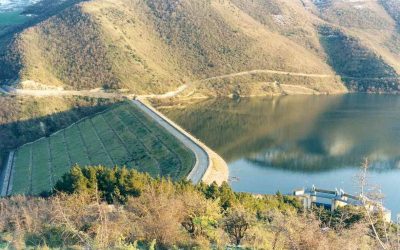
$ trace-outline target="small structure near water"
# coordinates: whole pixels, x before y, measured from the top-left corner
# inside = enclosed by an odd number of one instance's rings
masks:
[[[348,205],[359,206],[364,206],[372,212],[382,212],[384,218],[387,222],[391,222],[391,211],[385,208],[382,203],[370,200],[369,198],[361,195],[357,196],[345,193],[342,189],[328,190],[316,188],[315,186],[310,187],[312,188],[294,190],[293,195],[302,198],[304,209],[310,209],[313,205],[326,207],[324,208],[329,209],[333,212],[338,208],[343,207]]]

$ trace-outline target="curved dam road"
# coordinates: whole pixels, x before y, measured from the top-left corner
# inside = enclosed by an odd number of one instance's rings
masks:
[[[211,160],[209,155],[207,151],[201,146],[197,143],[195,138],[194,138],[189,134],[172,121],[163,115],[159,112],[145,104],[137,99],[132,101],[134,105],[138,107],[174,136],[193,152],[195,155],[196,161],[195,165],[190,173],[187,178],[195,184],[199,183],[211,165]]]

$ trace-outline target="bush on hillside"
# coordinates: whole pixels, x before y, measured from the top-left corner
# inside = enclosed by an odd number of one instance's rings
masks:
[[[47,198],[40,198],[16,196],[0,200],[0,242],[17,249],[31,247],[118,249],[147,249],[154,247],[161,249],[179,248],[184,249],[197,249],[224,248],[229,245],[238,245],[250,249],[324,249],[349,248],[360,245],[364,249],[375,249],[376,246],[367,223],[362,219],[351,221],[351,226],[338,228],[321,222],[327,219],[314,211],[304,212],[297,198],[281,195],[253,195],[246,193],[234,193],[226,183],[220,187],[214,184],[194,186],[187,182],[174,183],[164,179],[153,179],[147,175],[123,168],[107,169],[101,166],[82,168],[75,166],[57,185],[58,192]],[[389,231],[391,237],[395,231],[392,227]]]

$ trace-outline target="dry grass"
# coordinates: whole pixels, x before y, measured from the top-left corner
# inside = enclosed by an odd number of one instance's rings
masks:
[[[339,74],[328,59],[329,51],[321,43],[318,28],[322,23],[339,29],[349,38],[355,37],[364,49],[382,58],[383,62],[400,73],[400,50],[397,46],[400,40],[396,24],[397,16],[390,11],[392,8],[378,1],[357,2],[336,1],[316,7],[309,1],[271,0],[229,0],[225,1],[215,0],[178,1],[168,0],[95,0],[82,3],[77,7],[65,10],[46,21],[24,31],[17,39],[18,54],[22,60],[21,80],[34,80],[45,84],[83,89],[100,87],[123,88],[138,94],[163,93],[172,90],[185,83],[193,82],[211,77],[258,69],[264,69],[317,74]],[[288,77],[280,84],[300,85],[320,93],[331,93],[346,92],[343,83],[337,78],[321,82],[304,78]],[[209,96],[233,94],[241,77],[229,82],[223,82],[222,91],[216,93],[213,84],[221,85],[218,81],[201,87],[198,94]],[[276,90],[271,90],[265,85],[275,81],[266,81],[262,80],[239,82],[239,87],[248,90],[249,96],[264,89],[266,94],[275,94]],[[371,89],[363,86],[360,90]]]

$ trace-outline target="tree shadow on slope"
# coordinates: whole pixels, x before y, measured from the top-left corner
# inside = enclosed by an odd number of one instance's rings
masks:
[[[363,92],[398,92],[400,82],[399,77],[394,69],[383,60],[382,58],[366,48],[356,39],[345,34],[341,31],[328,26],[321,26],[319,29],[320,39],[321,43],[324,48],[328,58],[328,62],[331,66],[342,79],[350,91]]]
[[[41,105],[38,101],[34,101],[29,105],[24,105],[20,99],[13,97],[0,97],[0,164],[4,162],[9,151],[29,142],[36,140],[42,137],[46,137],[61,129],[65,128],[81,119],[85,117],[102,111],[108,108],[116,102],[113,101],[100,99],[84,98],[77,99],[72,109],[47,115],[42,115],[37,110],[37,106]],[[32,118],[25,119],[23,112]],[[46,98],[41,100],[46,101]],[[49,103],[48,105],[53,105]]]
[[[396,21],[397,26],[397,30],[400,34],[400,2],[395,0],[380,0],[379,2],[384,8],[391,17]]]

